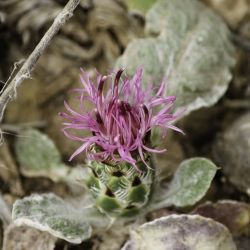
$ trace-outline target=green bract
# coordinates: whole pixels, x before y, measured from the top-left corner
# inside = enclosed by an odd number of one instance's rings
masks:
[[[114,165],[108,165],[100,162],[92,161],[91,160],[90,165],[89,177],[87,181],[87,186],[95,200],[95,204],[102,212],[118,217],[128,217],[136,215],[140,210],[144,206],[147,204],[151,193],[151,188],[154,176],[154,170],[149,168],[142,162],[137,163],[140,172],[135,169],[134,167],[127,163],[123,163]]]

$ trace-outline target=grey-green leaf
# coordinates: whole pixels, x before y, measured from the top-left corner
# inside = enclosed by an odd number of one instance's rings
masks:
[[[131,239],[122,250],[149,250],[153,249],[162,250],[170,249],[172,250],[176,249],[195,250],[236,250],[236,247],[227,228],[221,224],[210,219],[195,215],[170,215],[144,224],[132,232]]]
[[[212,180],[216,172],[217,168],[213,162],[208,159],[199,157],[195,157],[186,160],[181,163],[168,187],[161,187],[159,193],[153,196],[158,200],[153,200],[151,207],[155,208],[159,208],[173,205],[179,207],[189,206],[194,204],[200,200],[205,194],[210,186]]]
[[[49,178],[55,182],[59,182],[59,181],[81,185],[78,180],[84,179],[86,170],[79,166],[72,168],[62,163],[61,156],[59,151],[54,143],[47,135],[43,133],[38,130],[32,129],[29,129],[22,131],[21,136],[17,140],[15,146],[15,150],[16,154],[20,167],[21,172],[24,176],[33,177],[45,177]]]
[[[39,171],[43,170],[45,171],[49,171],[54,168],[61,164],[61,158],[60,154],[53,141],[46,135],[37,130],[33,129],[26,129],[28,130],[22,131],[21,135],[17,140],[15,146],[15,150],[17,157],[18,161],[24,170],[28,171],[32,169],[34,171]]]
[[[229,38],[229,31],[221,18],[200,2],[195,0],[159,0],[148,12],[146,16],[146,30],[148,37],[141,39],[133,40],[127,47],[124,53],[116,63],[116,67],[124,67],[129,75],[134,74],[137,67],[143,66],[144,70],[144,84],[152,82],[158,85],[167,74],[167,95],[177,95],[176,108],[185,107],[185,115],[202,107],[209,107],[216,103],[223,95],[227,89],[231,77],[230,68],[235,64],[235,54]]]
[[[84,213],[80,216],[76,209],[72,206],[59,197],[54,194],[50,193],[48,194],[36,195],[32,195],[21,200],[17,200],[14,204],[12,214],[13,220],[16,225],[27,225],[43,231],[46,231],[57,237],[65,240],[72,243],[79,244],[84,240],[90,238],[92,230],[88,222],[85,221],[89,219],[84,217]]]

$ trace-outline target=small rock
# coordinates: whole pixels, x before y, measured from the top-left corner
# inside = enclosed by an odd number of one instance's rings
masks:
[[[194,214],[198,214],[202,216],[210,218],[223,224],[227,227],[234,236],[237,236],[245,234],[250,236],[250,205],[246,203],[229,200],[223,200],[215,203],[207,202],[197,207],[192,213]]]
[[[225,130],[222,134],[218,136],[214,144],[213,149],[213,155],[214,159],[218,166],[222,168],[223,173],[228,177],[229,181],[233,184],[240,190],[249,194],[247,190],[250,190],[250,131],[250,111],[239,118]]]

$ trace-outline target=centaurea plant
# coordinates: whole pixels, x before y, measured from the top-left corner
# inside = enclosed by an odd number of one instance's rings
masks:
[[[98,75],[96,84],[92,81],[87,73],[82,70],[81,78],[82,88],[75,89],[78,98],[81,112],[74,111],[65,101],[65,106],[68,112],[59,114],[65,119],[63,131],[66,136],[74,141],[79,141],[83,144],[71,155],[70,160],[85,151],[90,169],[87,185],[95,200],[97,207],[103,212],[117,216],[131,216],[139,212],[139,209],[147,204],[150,196],[154,177],[154,169],[152,157],[152,153],[160,153],[166,150],[153,147],[150,137],[153,129],[161,128],[163,138],[169,128],[181,132],[183,131],[172,124],[179,116],[170,112],[175,100],[176,96],[165,96],[166,86],[164,81],[158,88],[151,85],[144,89],[142,82],[143,69],[139,68],[131,80],[129,77],[121,78],[124,69],[120,69],[113,75],[104,76]],[[81,134],[84,130],[90,132],[88,136]],[[90,110],[85,107],[93,107]]]
[[[74,200],[65,200],[52,193],[31,195],[15,202],[12,213],[13,221],[18,225],[28,225],[48,232],[55,236],[66,240],[72,243],[79,243],[91,237],[93,228],[102,228],[115,221],[121,225],[156,209],[172,206],[181,207],[192,206],[204,196],[209,187],[218,167],[209,160],[201,157],[187,159],[181,162],[172,179],[167,184],[156,177],[159,173],[158,162],[154,159],[154,153],[162,153],[165,149],[156,148],[156,139],[161,140],[160,136],[166,136],[168,129],[183,132],[172,124],[181,114],[172,114],[171,109],[175,101],[175,96],[166,96],[166,87],[164,82],[157,87],[153,85],[142,86],[142,69],[138,69],[133,78],[122,77],[123,70],[118,70],[115,75],[103,76],[99,75],[96,82],[92,81],[87,73],[83,72],[81,76],[82,87],[74,90],[79,104],[78,112],[74,110],[65,102],[66,112],[61,114],[64,120],[63,132],[68,138],[83,143],[70,157],[70,161],[79,154],[86,153],[88,169],[80,166],[73,168],[67,166],[60,158],[60,153],[53,142],[47,136],[36,130],[27,130],[24,136],[27,140],[20,139],[16,145],[16,151],[18,155],[18,161],[25,171],[30,170],[38,176],[42,176],[46,173],[53,181],[60,181],[70,184],[83,186],[89,190],[81,199]]]

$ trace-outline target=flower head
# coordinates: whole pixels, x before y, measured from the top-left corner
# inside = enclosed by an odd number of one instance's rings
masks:
[[[64,124],[63,132],[70,139],[82,142],[82,145],[72,154],[70,160],[85,150],[87,156],[90,160],[119,162],[125,161],[137,168],[136,163],[139,157],[146,165],[145,158],[145,154],[149,152],[159,153],[165,151],[152,148],[150,144],[150,134],[153,128],[160,127],[164,135],[167,129],[172,129],[181,132],[181,130],[171,124],[179,116],[169,112],[175,101],[175,96],[165,96],[165,85],[163,81],[157,91],[152,85],[143,91],[142,85],[142,76],[143,70],[139,68],[132,79],[126,78],[122,81],[121,77],[123,70],[121,69],[116,72],[115,76],[97,76],[97,85],[91,81],[88,74],[82,71],[81,80],[83,88],[75,90],[79,95],[80,105],[83,110],[81,112],[77,112],[70,108],[65,101],[65,106],[68,112],[59,114],[67,120]],[[85,130],[92,133],[87,137],[74,134],[71,130]],[[90,102],[93,108],[91,111],[84,110],[86,102]]]

